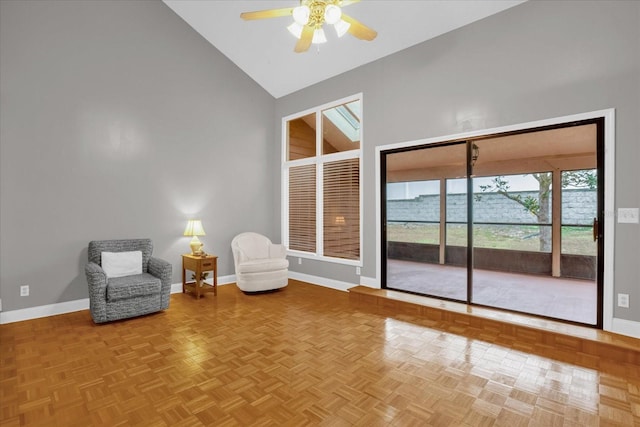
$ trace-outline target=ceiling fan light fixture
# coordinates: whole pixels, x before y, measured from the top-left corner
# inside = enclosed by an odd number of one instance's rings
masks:
[[[332,25],[336,23],[341,20],[342,12],[339,6],[331,4],[326,6],[324,14],[324,18],[326,23]]]
[[[319,44],[326,43],[327,41],[324,31],[322,28],[316,28],[314,31],[312,42],[314,44]]]
[[[306,25],[309,21],[310,15],[310,8],[305,5],[300,5],[302,6],[295,7],[292,12],[293,18],[295,22],[302,26]]]
[[[341,19],[333,25],[336,31],[338,37],[342,37],[349,29],[351,25],[351,24]]]
[[[285,17],[290,19],[287,29],[297,40],[294,49],[295,53],[307,52],[313,43],[318,45],[328,42],[324,29],[325,24],[333,26],[339,39],[348,32],[352,36],[361,40],[371,41],[376,38],[377,32],[343,12],[342,8],[358,2],[361,0],[298,0],[298,6],[244,12],[240,13],[240,18],[246,21]]]
[[[294,22],[287,27],[288,31],[298,39],[300,39],[302,34],[303,28],[303,26],[296,22]]]

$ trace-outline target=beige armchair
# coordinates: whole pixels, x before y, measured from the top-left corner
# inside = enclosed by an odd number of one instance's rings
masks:
[[[234,260],[237,286],[244,292],[257,292],[278,289],[288,285],[288,267],[289,263],[286,257],[286,250],[284,246],[279,244],[274,244],[266,237],[257,233],[246,232],[238,235],[233,239],[231,244]]]

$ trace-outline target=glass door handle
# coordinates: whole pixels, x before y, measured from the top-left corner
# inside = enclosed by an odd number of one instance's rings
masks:
[[[593,240],[596,241],[597,241],[599,232],[599,224],[597,218],[594,218],[593,225]]]

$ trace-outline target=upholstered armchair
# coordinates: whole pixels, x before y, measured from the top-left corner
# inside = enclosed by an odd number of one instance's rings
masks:
[[[88,264],[84,267],[89,288],[90,312],[95,323],[99,323],[138,316],[167,309],[169,305],[172,271],[172,265],[166,261],[152,257],[153,245],[151,239],[134,239],[130,240],[112,240],[90,241],[88,248]]]
[[[246,232],[238,235],[233,239],[231,244],[234,260],[237,286],[244,292],[255,292],[279,289],[288,285],[288,267],[289,263],[286,257],[286,251],[284,245],[274,244],[265,236],[251,232]]]

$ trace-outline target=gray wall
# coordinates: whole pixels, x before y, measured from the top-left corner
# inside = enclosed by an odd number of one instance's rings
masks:
[[[636,207],[640,205],[640,149],[640,1],[601,1],[587,2],[565,1],[530,1],[503,12],[287,96],[276,100],[276,121],[284,116],[358,92],[363,92],[364,210],[363,276],[376,276],[375,205],[375,146],[453,134],[464,131],[502,126],[610,108],[616,108],[616,158],[615,199],[616,207]],[[615,308],[615,317],[640,321],[640,262],[640,227],[636,224],[616,224],[614,292],[630,293],[631,309]],[[291,269],[354,283],[359,281],[353,268],[305,260],[301,266],[294,263]],[[280,140],[281,128],[275,127],[276,139]],[[460,124],[468,119],[472,129]]]
[[[280,145],[274,141],[273,98],[159,1],[1,1],[0,8],[0,293],[4,311],[87,298],[84,270],[88,240],[150,236],[155,244],[154,254],[173,262],[173,283],[180,282],[181,254],[188,251],[189,238],[182,235],[188,217],[201,218],[206,231],[204,250],[219,255],[219,275],[234,274],[229,242],[236,233],[253,229],[278,239],[273,206],[279,190],[271,176],[280,165],[272,154]],[[18,297],[21,283],[31,286],[30,297]]]

